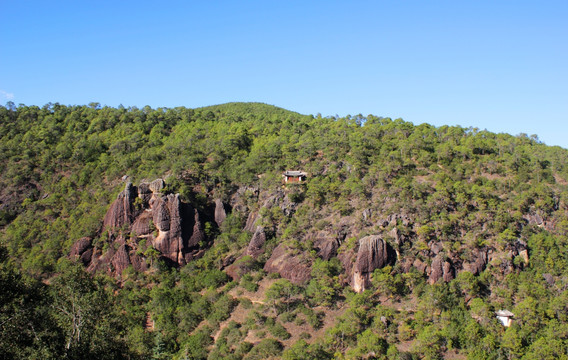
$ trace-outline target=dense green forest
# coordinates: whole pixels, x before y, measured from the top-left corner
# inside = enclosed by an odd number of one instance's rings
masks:
[[[429,359],[568,359],[568,149],[543,145],[536,136],[497,134],[474,128],[424,125],[370,115],[339,117],[306,116],[261,103],[232,103],[195,109],[119,107],[46,105],[42,107],[8,104],[0,108],[0,358],[7,359]],[[199,214],[200,237],[191,258],[173,264],[151,239],[159,239],[157,225],[150,221],[151,237],[143,238],[128,226],[107,227],[105,216],[131,183],[139,188],[156,179],[165,179],[164,196],[175,194]],[[143,271],[132,261],[123,270],[114,263],[96,268],[70,254],[86,238],[103,265],[105,256],[127,248],[144,263]],[[371,237],[385,248],[380,266],[365,267],[363,244]],[[306,172],[306,181],[285,186],[282,175],[287,169]],[[514,313],[511,327],[504,327],[494,316],[502,308]],[[146,206],[139,198],[132,205],[142,215]],[[214,213],[222,208],[226,212],[220,222]],[[364,285],[360,290],[355,284],[359,272]],[[264,240],[253,246],[258,235]]]

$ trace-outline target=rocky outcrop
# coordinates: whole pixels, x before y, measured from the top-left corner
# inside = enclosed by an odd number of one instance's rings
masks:
[[[72,247],[70,251],[70,257],[76,260],[80,259],[85,265],[89,263],[91,259],[93,252],[92,242],[92,238],[88,237],[84,237],[77,241]]]
[[[430,274],[428,280],[430,284],[434,284],[441,279],[445,282],[449,282],[455,278],[455,270],[451,262],[447,259],[440,253],[432,261]]]
[[[165,187],[165,181],[162,179],[157,179],[148,184],[148,187],[153,194],[159,194]]]
[[[131,264],[136,269],[147,269],[146,261],[142,255],[150,246],[157,250],[160,257],[170,264],[180,266],[203,254],[202,245],[206,238],[200,213],[192,205],[181,202],[179,194],[163,194],[165,183],[161,178],[148,183],[143,183],[136,187],[129,182],[110,207],[104,219],[104,229],[108,231],[109,241],[112,245],[104,254],[99,250],[93,249],[91,241],[86,238],[80,240],[71,248],[71,255],[78,258],[93,271],[98,271],[104,269],[113,274],[118,275]],[[135,236],[126,243],[124,239]]]
[[[329,260],[337,255],[337,251],[340,245],[340,241],[335,238],[317,237],[314,243],[314,248],[317,252],[317,256],[324,260],[328,261]]]
[[[199,212],[194,208],[190,205],[186,207],[187,218],[188,220],[186,225],[193,224],[190,226],[191,230],[189,239],[187,243],[188,248],[194,248],[199,247],[201,242],[206,238],[203,225],[201,221]],[[188,221],[192,219],[192,222]]]
[[[179,198],[179,194],[168,194],[170,195],[161,197],[155,200],[151,209],[153,213],[153,220],[158,232],[157,236],[153,241],[153,246],[166,258],[172,262],[181,265],[185,264],[185,245],[182,236],[182,229],[181,204]]]
[[[112,258],[111,263],[116,273],[121,274],[131,263],[129,253],[129,248],[126,244],[122,244],[118,249]]]
[[[246,273],[250,272],[253,268],[256,269],[259,265],[257,258],[264,253],[267,236],[264,227],[258,225],[247,247],[242,255],[238,257],[231,255],[224,259],[221,267],[224,268],[226,273],[234,280],[238,280]]]
[[[368,236],[359,240],[359,248],[354,266],[352,288],[357,292],[361,292],[370,286],[370,277],[373,271],[389,264],[394,260],[393,251],[386,242],[379,236]]]
[[[104,228],[113,230],[122,228],[124,225],[128,226],[131,224],[134,217],[134,212],[133,203],[136,196],[136,190],[131,183],[127,183],[124,191],[121,192],[111,206],[104,218]]]
[[[311,267],[309,262],[305,257],[303,253],[296,254],[293,250],[282,244],[279,244],[273,251],[271,256],[264,266],[264,270],[269,273],[278,273],[283,278],[285,278],[296,284],[301,284],[306,282],[310,279]]]
[[[517,270],[521,270],[529,264],[529,254],[526,243],[518,238],[515,242],[508,244],[505,248],[500,250],[490,249],[487,253],[487,261],[490,266],[501,269],[499,270],[504,276]],[[515,257],[519,257],[521,261],[515,261]]]
[[[480,274],[486,268],[488,260],[487,250],[482,249],[478,249],[471,252],[471,260],[463,264],[463,270],[470,272],[475,275]]]
[[[245,252],[245,254],[251,256],[255,258],[264,252],[264,245],[266,241],[266,236],[264,228],[262,226],[258,226],[255,231],[253,235]]]
[[[256,222],[259,220],[260,216],[258,212],[254,211],[253,211],[249,213],[249,214],[243,230],[250,232],[254,232],[256,227]]]
[[[215,202],[215,206],[214,219],[217,225],[221,226],[224,221],[225,220],[227,215],[226,212],[224,205],[221,199],[216,199]]]
[[[143,237],[147,237],[155,232],[156,228],[153,221],[153,217],[152,212],[148,211],[143,211],[141,215],[137,217],[132,226],[132,231],[136,236]]]

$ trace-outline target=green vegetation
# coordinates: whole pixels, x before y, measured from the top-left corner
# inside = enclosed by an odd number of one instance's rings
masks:
[[[473,128],[421,125],[369,115],[338,117],[307,116],[259,103],[234,103],[201,108],[110,108],[94,103],[87,106],[13,106],[0,107],[0,354],[5,359],[171,359],[296,359],[367,358],[390,359],[440,359],[450,351],[471,359],[562,359],[568,352],[568,295],[566,273],[568,266],[568,150],[543,145],[536,136],[497,134]],[[86,273],[83,266],[67,259],[72,245],[81,238],[90,237],[96,250],[104,253],[116,245],[101,227],[105,213],[123,186],[123,176],[134,183],[166,176],[167,192],[175,192],[205,215],[208,241],[201,244],[206,249],[202,257],[181,268],[167,267],[150,243],[140,253],[151,265],[147,272],[136,272],[131,266],[119,276],[111,272]],[[370,288],[358,295],[350,289],[351,271],[360,237],[378,234],[400,255],[397,261],[370,274]],[[308,282],[297,284],[262,270],[275,248],[284,244],[289,254],[310,269]],[[253,235],[244,229],[249,213],[259,215],[256,224],[265,227],[267,238],[261,255],[254,257],[243,253]],[[434,255],[451,265],[456,274],[447,281],[430,281],[425,269],[432,267]],[[289,169],[306,171],[309,179],[301,185],[283,187],[281,173]],[[235,206],[220,227],[213,220],[214,198]],[[495,318],[494,311],[506,308],[515,314],[512,327],[505,328]],[[320,238],[337,242],[337,251],[324,258]],[[231,281],[227,264],[234,265],[237,278]]]

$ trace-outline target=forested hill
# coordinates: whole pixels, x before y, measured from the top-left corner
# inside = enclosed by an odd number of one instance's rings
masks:
[[[261,103],[232,103],[199,108],[153,108],[47,105],[40,107],[8,104],[0,109],[0,351],[4,358],[135,359],[333,359],[415,359],[424,358],[485,359],[559,359],[568,354],[568,150],[539,143],[537,136],[496,134],[474,128],[422,125],[370,115],[338,117],[307,116]],[[304,182],[286,185],[282,175],[287,169],[306,173]],[[497,310],[509,310],[514,314],[511,327],[505,327],[494,318]]]

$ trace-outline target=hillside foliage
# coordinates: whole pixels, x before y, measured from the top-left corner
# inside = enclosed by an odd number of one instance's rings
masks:
[[[467,359],[562,359],[568,351],[568,149],[543,145],[536,136],[497,134],[474,128],[424,125],[370,115],[338,117],[306,116],[261,103],[232,103],[201,108],[103,107],[96,103],[83,106],[48,104],[42,107],[8,104],[0,109],[0,344],[0,358],[137,359],[334,359],[440,359],[449,353]],[[208,241],[204,256],[180,268],[168,266],[157,256],[148,272],[138,272],[130,268],[118,276],[86,273],[82,265],[68,258],[70,249],[79,238],[90,237],[103,251],[113,246],[101,225],[107,209],[125,185],[123,179],[137,183],[165,177],[168,192],[174,192],[203,212],[209,211],[217,198],[228,204],[238,193],[248,212],[257,212],[268,237],[264,253],[257,258],[239,257],[240,279],[231,279],[223,269],[226,258],[241,256],[253,234],[244,229],[247,213],[232,210],[220,227],[211,220],[205,226]],[[351,290],[345,264],[356,251],[359,238],[374,234],[384,237],[403,257],[409,254],[429,267],[433,260],[426,255],[435,243],[457,269],[454,280],[430,283],[424,274],[400,261],[372,272],[372,287],[358,294]],[[310,268],[310,280],[300,285],[262,269],[274,249],[281,244]],[[318,233],[343,234],[336,256],[326,260],[319,256],[314,241]],[[477,274],[462,268],[480,249],[496,255]],[[306,183],[283,187],[282,173],[286,170],[301,170],[309,174]],[[494,311],[507,308],[515,314],[512,327],[504,328],[495,318]],[[260,199],[282,193],[291,205],[265,207]],[[520,247],[527,250],[527,259],[518,250],[508,265],[504,257]],[[394,215],[399,217],[389,224],[382,220]]]

